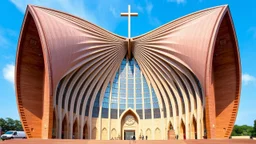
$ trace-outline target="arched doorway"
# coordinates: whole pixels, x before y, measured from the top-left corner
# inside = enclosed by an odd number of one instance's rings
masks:
[[[193,117],[191,129],[191,139],[197,139],[197,124],[195,118],[196,117]]]
[[[147,140],[152,140],[151,134],[151,130],[148,128],[146,131],[146,136],[144,138],[145,140],[147,136]]]
[[[56,137],[57,131],[56,132],[57,128],[56,119],[55,108],[53,111],[53,120],[52,133],[52,139],[55,139],[57,136]]]
[[[111,139],[113,140],[117,139],[117,133],[115,128],[113,128],[111,132]]]
[[[162,139],[161,136],[161,132],[159,128],[156,128],[155,131],[155,140],[161,140]]]
[[[181,121],[180,130],[179,139],[186,139],[186,132],[185,125],[182,119]]]
[[[139,139],[139,132],[138,117],[134,111],[130,109],[127,110],[127,111],[122,114],[120,118],[121,118],[121,136],[123,140],[129,140],[133,138],[134,135],[136,139]]]
[[[95,126],[92,131],[92,139],[97,139],[97,128]]]
[[[172,139],[176,139],[176,137],[174,129],[171,121],[169,121],[169,123],[167,133],[167,137],[169,140]]]
[[[83,134],[83,139],[88,139],[88,131],[87,124],[84,125]]]
[[[61,135],[62,140],[63,139],[67,139],[68,137],[68,126],[67,117],[65,116],[62,122],[62,128],[61,131],[62,129]]]
[[[78,131],[78,123],[77,119],[76,119],[73,125],[73,132],[72,139],[78,139],[79,136],[77,135],[79,134]]]
[[[106,128],[103,128],[102,131],[102,140],[108,140],[108,132]]]

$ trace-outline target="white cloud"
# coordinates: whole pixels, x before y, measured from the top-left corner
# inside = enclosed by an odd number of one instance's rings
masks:
[[[58,10],[77,16],[82,18],[93,23],[111,31],[113,31],[116,27],[118,23],[118,22],[123,19],[117,19],[115,16],[119,15],[117,14],[118,10],[123,4],[123,3],[118,0],[113,0],[111,3],[107,1],[96,0],[92,1],[76,0],[77,1],[71,0],[9,0],[23,13],[24,13],[28,4],[40,6]],[[111,13],[114,14],[114,17],[111,17],[110,18]],[[128,6],[124,4],[126,8]]]
[[[148,14],[151,14],[152,8],[153,10],[153,4],[150,2],[146,1],[146,10]]]
[[[2,47],[9,48],[7,47],[11,47],[14,45],[10,42],[9,38],[17,38],[17,36],[16,32],[12,31],[14,30],[3,28],[4,27],[0,27],[0,46]]]
[[[28,4],[30,4],[45,7],[62,11],[73,15],[78,16],[99,26],[104,28],[110,31],[114,31],[117,26],[119,22],[120,22],[126,19],[120,17],[120,12],[127,12],[127,6],[129,3],[132,7],[132,13],[134,10],[135,2],[126,1],[118,0],[85,0],[53,0],[8,0],[11,2],[22,12],[24,13]],[[150,6],[149,9],[147,10],[150,10]]]
[[[151,16],[149,18],[149,23],[154,26],[160,26],[161,23],[159,19],[155,17]]]
[[[152,15],[152,11],[154,6],[150,1],[146,0],[143,2],[145,2],[144,5],[137,4],[136,7],[136,8],[139,12],[144,13],[144,11],[147,15],[148,19],[148,23],[153,26],[159,26],[161,24],[160,20]]]
[[[178,4],[186,3],[186,0],[166,0],[169,2],[174,2]]]
[[[112,6],[111,5],[109,9],[113,16],[117,18],[118,17],[119,17],[118,13],[117,13],[115,8]]]
[[[85,9],[83,0],[71,1],[73,0],[10,0],[20,11],[24,13],[28,4],[41,6],[56,9],[62,11],[67,12],[80,17],[85,18],[90,20],[94,18],[92,17],[90,17],[90,13],[88,13]]]
[[[138,5],[136,7],[138,11],[143,13],[144,11],[142,6]]]
[[[248,74],[242,74],[242,82],[246,85],[250,84],[251,83],[256,83],[256,77],[252,76]]]
[[[6,36],[5,38],[1,32],[0,33],[0,46],[4,46],[9,45],[9,42],[6,38]]]
[[[12,83],[14,83],[14,76],[15,66],[12,64],[7,64],[3,69],[3,75],[6,80]]]
[[[78,16],[95,24],[110,31],[114,31],[117,26],[121,21],[126,20],[126,19],[121,17],[120,14],[122,12],[127,12],[127,5],[130,4],[132,9],[131,8],[131,12],[136,12],[136,10],[143,13],[146,13],[148,17],[148,23],[155,26],[159,26],[160,21],[155,17],[151,15],[153,8],[153,4],[149,0],[145,0],[141,2],[141,5],[137,5],[136,1],[131,1],[113,0],[109,1],[103,0],[96,0],[90,1],[79,0],[73,1],[75,0],[8,0],[11,2],[22,12],[24,13],[28,4],[36,5],[40,6],[54,9],[58,10]]]

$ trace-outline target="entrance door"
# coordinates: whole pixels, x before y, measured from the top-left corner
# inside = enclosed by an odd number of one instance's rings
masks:
[[[133,136],[135,136],[135,130],[124,130],[124,140],[132,140]]]

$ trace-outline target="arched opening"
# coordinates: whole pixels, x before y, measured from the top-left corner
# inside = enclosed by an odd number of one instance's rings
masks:
[[[161,135],[161,130],[158,128],[156,128],[155,131],[155,140],[162,140]]]
[[[92,131],[92,139],[97,139],[97,128],[95,126]]]
[[[108,140],[108,132],[106,128],[103,128],[102,133],[102,140]]]
[[[87,124],[85,124],[83,130],[83,139],[88,139],[88,131]]]
[[[173,130],[173,126],[170,120],[169,125],[169,130]]]
[[[133,138],[138,139],[139,137],[139,126],[138,117],[134,111],[130,109],[127,110],[127,111],[122,114],[120,118],[121,118],[121,136],[123,140],[131,140]]]
[[[197,139],[197,124],[194,116],[193,118],[191,128],[191,139]]]
[[[182,119],[181,121],[180,130],[179,139],[184,139],[185,141],[186,137],[186,132],[185,125]]]
[[[112,128],[111,134],[111,138],[112,140],[116,140],[117,138],[117,133],[115,127],[113,130]]]
[[[62,122],[62,129],[61,138],[63,139],[67,139],[68,137],[68,126],[67,117],[65,116]]]
[[[171,120],[169,123],[167,134],[168,139],[170,140],[171,139],[175,139],[175,133]]]
[[[146,136],[144,138],[148,140],[152,140],[151,131],[149,128],[146,130]]]
[[[78,120],[76,119],[73,125],[73,132],[72,139],[78,139],[79,137],[78,133],[79,135],[78,128]]]
[[[52,133],[52,139],[55,139],[57,136],[57,128],[56,119],[55,108],[53,111],[53,120]]]

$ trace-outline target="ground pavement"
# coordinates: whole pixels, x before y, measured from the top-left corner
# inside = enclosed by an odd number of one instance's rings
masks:
[[[46,140],[42,139],[21,139],[17,140],[12,140],[0,141],[0,144],[41,144],[39,143],[46,144],[256,144],[256,140],[252,140],[236,139],[222,139],[208,140],[202,139],[204,140],[134,140],[136,141],[130,140],[88,140],[84,140],[60,139],[50,139]]]

